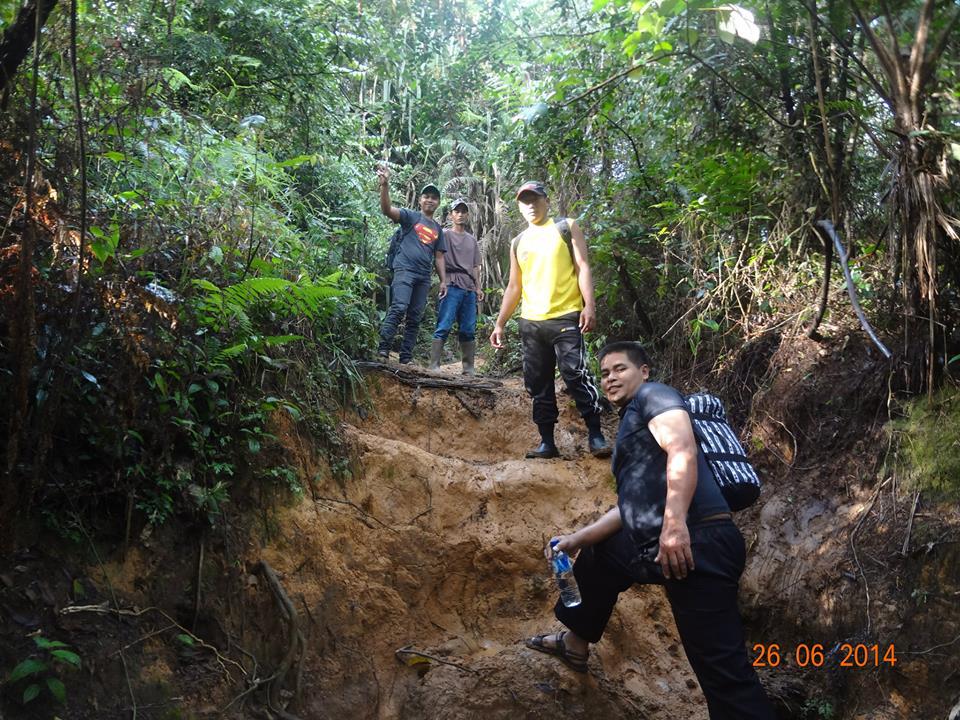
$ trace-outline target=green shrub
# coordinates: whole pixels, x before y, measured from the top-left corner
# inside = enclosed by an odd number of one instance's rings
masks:
[[[41,695],[44,687],[61,704],[66,703],[66,686],[57,675],[65,669],[80,669],[82,658],[64,642],[48,640],[41,635],[33,636],[36,652],[16,665],[7,678],[7,684],[12,685],[22,684],[23,688],[21,703],[26,705]]]
[[[924,397],[915,400],[906,407],[904,416],[892,423],[899,443],[898,459],[918,489],[939,491],[951,496],[960,496],[960,411],[960,390],[954,387],[947,387],[940,391],[931,401]]]

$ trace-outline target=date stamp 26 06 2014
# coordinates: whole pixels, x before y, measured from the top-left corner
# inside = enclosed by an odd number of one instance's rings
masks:
[[[897,661],[895,645],[890,644],[885,647],[877,644],[851,643],[839,643],[827,650],[821,643],[798,643],[791,652],[775,643],[758,643],[753,645],[753,666],[774,668],[791,664],[801,668],[815,668],[837,664],[841,667],[854,668],[880,668],[884,666],[894,667]]]

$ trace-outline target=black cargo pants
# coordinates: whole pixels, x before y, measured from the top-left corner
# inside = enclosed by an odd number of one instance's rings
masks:
[[[659,563],[653,562],[657,548],[639,551],[625,528],[597,545],[581,550],[573,568],[583,600],[579,606],[567,608],[558,600],[555,609],[557,619],[576,634],[593,644],[600,640],[620,593],[636,583],[664,585],[688,660],[706,696],[710,720],[774,720],[775,713],[748,658],[737,600],[738,583],[745,564],[745,548],[742,535],[731,520],[717,520],[689,526],[695,569],[683,580],[664,580]]]
[[[523,372],[525,388],[533,400],[533,420],[538,426],[556,423],[558,418],[554,379],[555,369],[559,366],[561,375],[583,419],[600,415],[602,410],[601,397],[587,366],[584,342],[579,329],[579,313],[575,312],[570,314],[548,320],[534,321],[521,318],[519,322],[523,353]]]

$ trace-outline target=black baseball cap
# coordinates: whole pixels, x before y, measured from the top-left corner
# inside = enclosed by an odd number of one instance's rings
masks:
[[[434,194],[440,197],[440,190],[436,185],[432,183],[428,183],[421,188],[420,195],[429,194]]]
[[[525,192],[531,192],[544,197],[548,196],[545,186],[541,181],[527,181],[519,187],[516,193],[515,199],[519,199],[520,195]]]
[[[469,211],[469,205],[464,198],[461,197],[454,200],[450,206],[450,210],[455,210],[462,205]]]

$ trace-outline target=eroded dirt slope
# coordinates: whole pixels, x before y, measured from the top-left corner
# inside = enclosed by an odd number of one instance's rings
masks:
[[[379,372],[369,374],[370,407],[344,416],[355,459],[349,475],[317,484],[315,499],[288,512],[282,538],[268,549],[269,560],[284,571],[284,582],[322,615],[326,632],[309,660],[311,682],[305,717],[448,718],[706,718],[705,706],[679,645],[669,609],[658,589],[634,589],[623,596],[585,679],[521,645],[524,637],[556,626],[551,612],[555,594],[540,551],[550,535],[575,528],[603,513],[615,500],[607,463],[586,455],[582,428],[572,403],[562,394],[558,440],[564,458],[541,463],[519,459],[535,440],[528,401],[517,379],[469,388],[429,388]],[[956,647],[948,642],[960,633],[960,615],[953,609],[918,605],[930,592],[948,602],[959,591],[948,546],[901,553],[912,498],[883,473],[885,374],[873,350],[859,338],[847,336],[821,346],[803,338],[773,341],[748,379],[741,414],[766,483],[761,503],[737,518],[751,549],[740,593],[751,644],[778,645],[784,662],[759,671],[783,718],[945,718],[960,693]],[[897,664],[840,667],[844,642],[897,647]],[[800,645],[823,645],[823,665],[798,668],[795,650]],[[401,653],[403,664],[394,652],[407,646],[434,659]],[[617,420],[607,419],[611,437]]]
[[[611,632],[591,662],[592,674],[585,678],[522,646],[522,638],[556,626],[551,610],[556,595],[541,552],[548,537],[594,519],[615,502],[609,465],[584,453],[582,427],[572,407],[564,407],[557,438],[564,458],[534,463],[521,457],[534,440],[528,401],[516,379],[492,390],[414,388],[379,374],[371,378],[372,412],[350,416],[348,433],[356,458],[350,476],[315,488],[315,499],[287,512],[283,532],[266,554],[293,596],[302,594],[308,606],[321,608],[326,634],[309,662],[310,692],[302,714],[307,717],[516,718],[670,717],[679,720],[706,718],[705,709],[677,640],[668,608],[657,589],[626,594],[611,624]],[[395,651],[407,647],[435,658],[431,660],[404,652],[399,660]]]
[[[439,376],[391,367],[367,370],[368,397],[342,414],[342,434],[352,459],[346,466],[325,457],[321,442],[280,412],[274,432],[310,491],[300,500],[238,493],[232,519],[205,533],[179,534],[176,527],[138,528],[127,552],[103,547],[103,563],[63,556],[54,549],[25,548],[0,566],[0,605],[6,617],[0,659],[6,668],[30,654],[36,632],[67,642],[83,657],[83,670],[67,677],[70,702],[63,708],[44,696],[25,709],[9,685],[0,699],[7,717],[128,718],[136,702],[138,718],[268,717],[265,691],[287,658],[287,673],[274,701],[302,720],[620,718],[704,720],[708,715],[659,588],[635,588],[624,594],[584,677],[523,646],[522,638],[557,627],[551,612],[556,593],[541,551],[549,536],[589,523],[616,501],[607,462],[586,455],[583,427],[569,398],[560,393],[559,460],[534,462],[521,459],[536,437],[519,379],[462,381],[452,365]],[[802,720],[947,720],[960,710],[960,520],[956,503],[937,501],[911,491],[885,453],[891,442],[884,430],[888,375],[868,342],[852,333],[821,344],[773,335],[744,347],[726,374],[703,381],[724,397],[735,423],[742,428],[766,484],[759,504],[736,517],[750,548],[740,592],[749,645],[778,646],[782,663],[759,671],[783,718]],[[261,565],[272,566],[298,615],[306,651],[290,655],[291,635]],[[896,647],[897,664],[841,667],[844,642]],[[800,645],[823,647],[823,664],[799,668],[794,651]],[[186,627],[206,644],[182,642]],[[612,438],[617,418],[605,419]],[[300,672],[300,698],[291,692]]]

